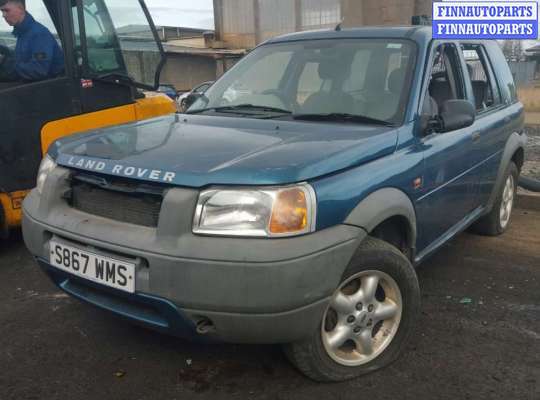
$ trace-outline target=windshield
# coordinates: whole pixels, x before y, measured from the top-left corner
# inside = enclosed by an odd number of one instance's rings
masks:
[[[99,76],[114,74],[126,75],[144,87],[157,88],[159,70],[162,62],[162,53],[160,45],[156,38],[151,24],[145,13],[142,2],[130,0],[82,0],[83,7],[81,11],[85,27],[87,67],[90,73]],[[80,35],[79,20],[76,6],[73,7],[77,46],[80,46]]]
[[[385,39],[335,39],[264,45],[256,49],[220,79],[202,96],[194,103],[188,112],[225,112],[249,110],[248,116],[259,113],[282,113],[284,118],[311,115],[337,115],[360,116],[395,124],[403,122],[414,55],[414,43],[405,40]]]

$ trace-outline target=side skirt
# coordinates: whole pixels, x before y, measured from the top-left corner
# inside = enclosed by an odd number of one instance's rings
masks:
[[[454,237],[465,230],[480,217],[484,214],[485,207],[481,206],[474,210],[463,219],[451,228],[448,231],[435,241],[419,253],[417,255],[414,260],[414,265],[417,266],[418,265],[434,253],[441,247]]]

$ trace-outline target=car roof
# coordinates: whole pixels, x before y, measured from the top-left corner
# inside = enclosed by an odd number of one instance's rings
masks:
[[[374,26],[355,28],[344,28],[340,30],[332,29],[305,31],[287,34],[269,39],[259,46],[263,46],[268,44],[281,43],[309,40],[340,39],[360,39],[369,38],[373,39],[377,38],[386,39],[384,38],[395,39],[407,39],[416,42],[420,47],[425,48],[429,45],[432,39],[432,27],[424,25],[413,26],[409,25],[407,26]],[[449,39],[444,41],[467,43],[480,43],[486,46],[492,46],[497,41],[489,40],[478,40]]]
[[[360,38],[384,38],[409,39],[424,44],[432,40],[432,30],[431,26],[408,26],[375,26],[356,28],[350,28],[338,30],[332,29],[306,31],[283,35],[271,39],[263,43],[263,45],[267,44],[308,40],[335,39]]]

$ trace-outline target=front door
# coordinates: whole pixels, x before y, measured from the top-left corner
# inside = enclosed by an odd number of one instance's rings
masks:
[[[417,201],[417,220],[420,221],[417,248],[420,257],[429,251],[451,234],[453,229],[469,216],[474,207],[473,196],[479,181],[471,171],[472,166],[473,142],[471,127],[448,132],[442,133],[433,132],[421,138],[424,149],[424,171],[422,194]],[[426,104],[432,103],[435,110],[440,109],[445,101],[455,99],[464,99],[466,94],[463,82],[463,76],[461,62],[457,48],[453,43],[445,43],[435,47],[429,85],[426,95],[427,99]]]

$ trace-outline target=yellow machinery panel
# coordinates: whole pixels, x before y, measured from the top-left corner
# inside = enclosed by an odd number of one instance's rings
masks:
[[[48,123],[43,127],[41,135],[42,153],[45,154],[52,143],[58,139],[69,135],[86,131],[143,120],[169,114],[176,112],[176,106],[174,102],[164,95],[159,94],[155,95],[147,95],[146,98],[138,100],[133,104],[128,105],[76,116]]]
[[[3,227],[2,231],[6,230],[10,227],[20,226],[21,222],[22,214],[22,202],[29,191],[16,191],[18,192],[6,193],[0,193],[0,203],[2,207],[3,211]]]
[[[47,123],[43,128],[41,133],[42,153],[45,154],[52,143],[58,139],[73,134],[101,128],[133,122],[170,114],[176,112],[176,104],[165,95],[157,94],[149,94],[146,98],[138,100],[132,104],[72,117]],[[4,219],[0,227],[4,233],[10,228],[20,226],[22,217],[22,202],[28,191],[20,191],[11,193],[0,193],[0,203],[3,209]]]

